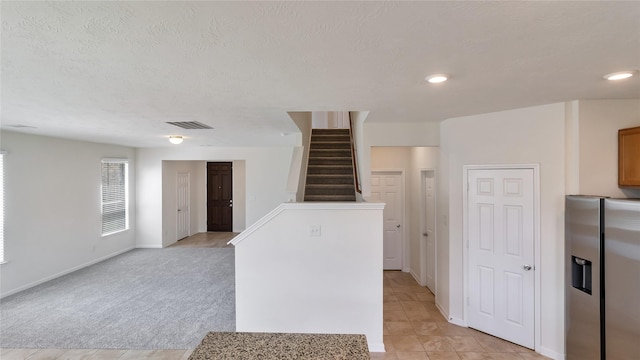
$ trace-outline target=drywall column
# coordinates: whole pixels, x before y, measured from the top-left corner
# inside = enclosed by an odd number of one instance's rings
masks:
[[[441,177],[438,196],[442,200],[447,197],[447,204],[440,207],[439,213],[444,219],[437,224],[447,226],[447,232],[439,231],[439,237],[450,246],[445,258],[439,257],[439,261],[448,261],[449,279],[442,273],[438,273],[439,283],[448,281],[449,308],[447,309],[450,320],[457,323],[465,324],[464,283],[463,208],[463,165],[501,164],[519,164],[540,163],[540,236],[541,240],[539,254],[540,268],[536,269],[540,279],[538,291],[539,321],[537,328],[536,350],[554,358],[561,358],[564,353],[564,287],[563,278],[557,275],[564,273],[564,209],[565,165],[564,161],[565,141],[565,103],[559,103],[528,108],[445,120],[441,125]]]
[[[285,203],[232,241],[235,246],[236,286],[236,330],[249,332],[326,333],[365,334],[371,351],[384,351],[383,332],[382,211],[385,204],[367,203]]]

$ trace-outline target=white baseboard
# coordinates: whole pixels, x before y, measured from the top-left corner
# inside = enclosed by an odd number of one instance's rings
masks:
[[[448,314],[437,300],[436,299],[435,304],[437,308],[446,319],[448,319]]]
[[[370,352],[386,352],[385,348],[384,343],[374,343],[368,342],[369,353]]]
[[[148,245],[142,244],[144,245],[136,245],[135,248],[146,249],[159,249],[163,248],[162,245]]]
[[[463,319],[453,317],[449,317],[448,319],[449,323],[451,323],[458,326],[464,327],[468,327],[466,323]]]
[[[410,270],[410,274],[414,279],[420,286],[426,286],[426,284],[422,282],[419,276],[412,270]]]
[[[555,360],[565,360],[567,355],[559,353],[555,351],[541,346],[541,347],[537,348],[536,351],[537,352],[542,355],[551,358]]]
[[[178,243],[178,240],[176,240],[166,245],[162,245],[161,248],[166,248],[174,244]]]
[[[101,257],[55,274],[17,288],[9,291],[0,295],[0,299],[17,293],[36,286],[46,282],[65,275],[100,262],[134,249],[134,247],[130,247]]]
[[[468,326],[464,320],[459,318],[451,317],[444,309],[439,302],[436,301],[435,305],[440,312],[449,323],[463,327],[468,327]]]

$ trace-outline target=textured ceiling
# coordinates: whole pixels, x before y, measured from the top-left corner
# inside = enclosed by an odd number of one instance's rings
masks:
[[[164,2],[126,1],[58,2],[1,1],[1,129],[141,147],[168,146],[167,135],[180,134],[190,137],[180,146],[203,145],[284,145],[294,143],[294,137],[280,135],[298,131],[286,112],[328,110],[367,110],[371,122],[421,122],[577,99],[640,98],[640,81],[637,77],[614,85],[602,79],[604,73],[627,69],[640,69],[640,2]],[[189,131],[166,125],[167,121],[197,121],[213,126],[216,130]],[[451,81],[437,86],[426,84],[424,76],[436,72],[452,73]],[[37,128],[15,128],[10,125],[32,126]]]

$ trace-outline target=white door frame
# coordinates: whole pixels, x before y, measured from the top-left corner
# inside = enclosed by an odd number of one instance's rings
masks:
[[[408,243],[407,245],[408,233],[407,235],[408,230],[406,227],[406,215],[405,210],[406,204],[405,191],[405,173],[404,169],[385,168],[383,169],[371,169],[371,175],[383,175],[385,174],[400,175],[401,181],[401,201],[402,205],[401,207],[402,225],[401,223],[402,231],[401,245],[402,247],[402,264],[401,268],[403,272],[410,272],[409,264]]]
[[[541,313],[540,308],[541,304],[540,257],[540,234],[541,230],[540,225],[540,165],[536,163],[529,164],[507,164],[485,165],[463,165],[463,193],[463,284],[464,288],[463,293],[463,307],[464,325],[468,326],[468,312],[467,300],[469,296],[468,271],[468,246],[469,242],[468,227],[468,174],[470,170],[497,170],[520,169],[529,169],[533,170],[534,210],[533,208],[534,220],[534,303],[534,343],[535,349],[540,349],[541,333]]]
[[[420,171],[420,235],[420,244],[423,244],[422,235],[426,228],[426,207],[425,178],[428,172],[432,172],[435,185],[433,197],[434,205],[434,234],[435,238],[434,243],[435,254],[437,255],[438,240],[437,242],[438,235],[437,216],[438,207],[437,209],[437,176],[436,169],[432,168],[422,168]],[[424,250],[420,245],[420,278],[421,286],[426,286],[426,274],[427,272],[426,267],[428,263],[426,251],[426,243]],[[435,269],[434,278],[435,282],[434,289],[434,296],[437,291],[437,256],[435,256]]]

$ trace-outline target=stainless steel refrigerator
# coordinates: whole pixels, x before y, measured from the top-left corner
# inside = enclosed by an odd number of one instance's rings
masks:
[[[568,360],[579,359],[635,360],[640,359],[640,200],[624,199],[613,199],[591,196],[567,196],[565,206],[565,250],[566,266],[565,270],[566,298],[566,351]]]

